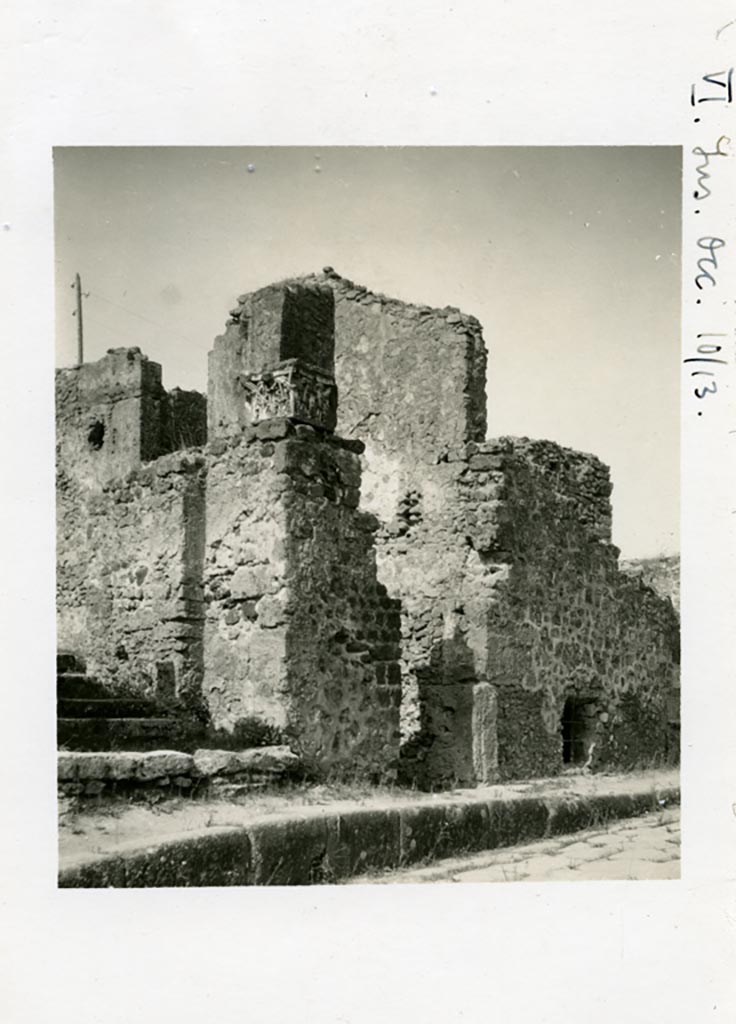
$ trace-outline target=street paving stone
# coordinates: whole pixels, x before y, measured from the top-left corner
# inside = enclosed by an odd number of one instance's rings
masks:
[[[608,828],[591,830],[466,857],[440,861],[423,868],[395,871],[379,876],[356,878],[352,882],[388,883],[542,881],[657,879],[678,879],[680,875],[680,820],[679,807],[613,823]]]

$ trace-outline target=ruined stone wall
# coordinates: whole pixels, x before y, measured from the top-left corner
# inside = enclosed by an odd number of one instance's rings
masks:
[[[207,548],[205,571],[206,626],[204,695],[216,726],[235,730],[243,721],[256,719],[278,730],[314,771],[390,778],[397,762],[400,677],[398,666],[399,617],[396,606],[377,581],[373,545],[375,520],[358,512],[360,461],[348,444],[285,420],[268,420],[234,438],[215,441],[209,449]]]
[[[86,656],[90,670],[114,689],[131,689],[183,704],[231,733],[255,723],[291,744],[313,772],[394,778],[401,730],[401,774],[408,783],[432,787],[554,774],[582,751],[589,766],[624,767],[661,757],[666,746],[679,658],[677,614],[643,580],[621,572],[611,538],[609,471],[594,457],[526,439],[485,440],[485,349],[478,321],[454,310],[405,305],[359,288],[328,269],[321,275],[283,283],[240,298],[210,357],[209,445],[168,456],[168,450],[205,441],[205,404],[201,395],[162,390],[160,369],[135,350],[112,350],[100,363],[58,372],[58,431],[59,642]],[[337,361],[342,439],[334,436],[336,413],[333,350]]]
[[[465,445],[427,471],[422,486],[379,534],[378,570],[390,593],[402,601],[403,767],[405,776],[423,786],[554,774],[563,768],[561,721],[566,698],[588,702],[595,721],[585,741],[594,745],[591,764],[623,766],[663,756],[666,736],[664,709],[677,677],[678,623],[670,605],[642,583],[619,573],[616,549],[610,544],[610,484],[607,468],[595,458],[545,442],[505,439]]]
[[[208,477],[204,591],[206,607],[204,699],[215,727],[231,730],[254,719],[282,730],[289,724],[283,697],[288,685],[286,658],[286,624],[282,613],[286,580],[286,511],[282,500],[287,481],[275,471],[276,449],[274,443],[251,434],[213,441],[206,450],[210,467]]]
[[[286,472],[291,482],[288,500],[288,564],[290,568],[291,619],[287,648],[290,676],[291,728],[295,737],[308,737],[308,746],[301,740],[301,750],[307,760],[347,774],[367,775],[384,783],[396,777],[399,747],[399,708],[401,697],[399,602],[391,598],[377,577],[374,549],[375,517],[357,510],[360,491],[360,456],[336,438],[324,439],[306,430],[285,445]]]
[[[97,362],[56,371],[57,467],[86,490],[99,490],[105,481],[123,475],[147,459],[155,458],[162,452],[161,423],[165,393],[161,384],[161,368],[141,354],[137,348],[111,350]]]
[[[668,597],[679,614],[680,607],[680,556],[674,556],[662,556],[650,558],[624,560],[620,564],[621,570],[632,577],[641,577],[643,581],[662,597]]]
[[[190,448],[196,448],[204,446],[207,440],[207,398],[197,391],[186,391],[179,388],[175,388],[166,393],[166,401],[163,412],[162,453],[177,451]]]
[[[427,468],[421,481],[377,535],[378,574],[392,596],[400,599],[402,611],[402,701],[403,773],[407,782],[428,785],[492,781],[495,774],[495,719],[490,709],[479,715],[475,710],[495,701],[495,695],[476,689],[484,683],[483,668],[486,656],[488,612],[498,584],[509,568],[490,559],[482,560],[467,538],[473,526],[480,530],[478,506],[485,502],[490,520],[480,513],[481,522],[491,527],[497,487],[486,480],[476,480],[469,472],[464,448],[452,459]]]
[[[334,299],[332,291],[325,283],[298,279],[275,284],[238,298],[238,305],[231,310],[224,334],[217,337],[208,358],[208,426],[210,439],[237,434],[243,428],[270,416],[290,416],[335,430],[336,395],[334,381]],[[296,372],[299,376],[295,389],[302,399],[293,405],[289,400],[287,381]],[[328,410],[327,422],[319,415]],[[264,402],[272,407],[264,409]]]
[[[57,644],[86,655],[102,679],[110,685],[142,690],[153,690],[165,676],[167,693],[190,694],[196,689],[195,676],[201,673],[201,639],[185,657],[183,650],[186,625],[173,618],[169,597],[161,597],[168,585],[172,594],[189,592],[193,568],[191,550],[201,503],[199,483],[188,480],[186,462],[181,481],[175,486],[177,461],[156,463],[156,470],[140,470],[167,452],[203,443],[206,431],[206,400],[202,394],[175,389],[167,394],[161,383],[161,366],[148,360],[137,348],[111,350],[99,361],[56,371],[57,451]],[[159,557],[159,549],[172,555],[170,565]],[[151,624],[158,615],[162,621],[158,629]]]
[[[633,581],[618,570],[618,550],[610,543],[610,482],[607,468],[594,457],[564,449],[552,443],[522,440],[487,442],[476,457],[488,458],[489,474],[501,486],[501,502],[497,510],[498,532],[488,547],[482,538],[481,556],[509,562],[509,572],[490,611],[485,679],[497,688],[500,717],[505,703],[519,699],[519,693],[539,693],[543,726],[549,738],[559,737],[565,699],[572,697],[586,706],[590,721],[585,741],[592,766],[626,767],[666,755],[666,704],[676,682],[679,662],[679,623],[671,605],[640,581]],[[545,763],[539,763],[539,745],[523,746],[525,714],[518,713],[516,739],[504,745],[499,737],[499,772],[502,778],[560,769],[560,754],[551,746]],[[478,547],[478,534],[470,533],[471,543]]]
[[[327,268],[323,274],[301,280],[333,289],[335,306],[335,375],[339,394],[338,431],[344,436],[362,438],[366,446],[363,462],[363,507],[387,521],[397,512],[400,501],[443,453],[469,440],[483,440],[486,431],[485,348],[478,320],[450,307],[441,310],[407,303],[371,292]]]
[[[56,612],[57,648],[72,651],[84,656],[87,645],[87,589],[90,556],[88,520],[88,492],[62,467],[57,465],[56,484]]]
[[[143,356],[138,348],[112,349],[99,361],[56,371],[57,468],[88,491],[99,490],[104,482],[124,475],[141,464],[182,448],[201,446],[206,439],[206,399],[202,394],[175,389],[167,394],[161,383],[161,367]]]
[[[137,693],[194,709],[199,706],[202,674],[202,641],[203,607],[201,573],[204,530],[204,472],[202,455],[175,453],[103,485],[99,494],[79,495],[66,505],[67,515],[63,518],[60,551],[59,596],[61,644],[85,656],[89,671],[113,692]],[[67,609],[74,609],[76,615],[67,617]]]

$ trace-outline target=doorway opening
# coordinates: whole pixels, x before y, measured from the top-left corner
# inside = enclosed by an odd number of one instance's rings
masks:
[[[583,765],[588,758],[594,737],[595,715],[594,701],[587,699],[568,697],[564,705],[561,722],[562,746],[562,757],[564,765]]]

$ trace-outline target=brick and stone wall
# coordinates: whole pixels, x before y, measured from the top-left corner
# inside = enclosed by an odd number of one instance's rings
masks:
[[[163,389],[160,365],[151,361],[136,348],[110,349],[103,358],[93,363],[56,371],[57,468],[87,491],[99,490],[102,484],[164,454],[186,447],[201,446],[206,439],[206,398],[198,393],[176,389],[168,393]]]
[[[618,570],[618,551],[611,543],[610,479],[607,467],[592,456],[566,450],[550,442],[503,440],[483,446],[491,457],[497,458],[503,475],[499,530],[485,556],[509,559],[510,571],[490,615],[487,670],[488,681],[498,686],[499,698],[511,689],[541,694],[541,717],[548,735],[558,737],[566,699],[571,698],[585,707],[589,719],[586,742],[592,767],[625,767],[666,756],[667,704],[679,674],[679,621],[671,605],[639,580],[633,581]],[[502,776],[524,772],[527,757],[499,742],[499,769]],[[513,773],[504,766],[516,763]],[[560,766],[559,745],[555,761]]]
[[[339,392],[338,431],[344,436],[361,438],[366,447],[363,463],[363,506],[385,521],[394,516],[402,500],[443,453],[467,441],[484,439],[486,431],[486,350],[479,321],[453,307],[439,309],[406,303],[371,291],[326,268],[322,274],[302,279],[305,283],[332,289],[335,307],[335,376]]]
[[[162,598],[166,583],[174,596],[191,576],[191,539],[196,530],[200,484],[170,471],[173,463],[159,463],[160,478],[151,470],[129,477],[167,452],[205,442],[206,400],[203,394],[176,389],[167,393],[161,384],[161,367],[147,359],[137,348],[111,349],[101,360],[56,372],[57,566],[57,644],[83,654],[108,683],[147,691],[161,675],[172,678],[172,668],[155,667],[173,664],[176,688],[190,694],[196,689],[195,672],[181,652],[172,652],[174,641],[162,643],[158,658],[151,636],[182,634],[184,625],[172,626],[171,596]],[[135,625],[145,619],[162,621],[158,627]],[[141,661],[122,655],[130,646]],[[159,553],[174,551],[169,564]]]
[[[360,442],[325,438],[307,432],[285,442],[283,456],[289,487],[287,493],[287,565],[291,611],[287,648],[290,676],[290,741],[307,761],[317,759],[322,765],[387,781],[395,777],[399,750],[399,708],[401,697],[399,601],[391,598],[377,576],[373,537],[379,524],[371,514],[359,511],[360,483],[360,460],[353,447]],[[298,741],[300,736],[309,737],[309,748]]]
[[[625,766],[666,755],[666,703],[676,684],[678,669],[678,622],[671,606],[641,582],[619,572],[616,548],[610,543],[610,482],[607,468],[595,458],[547,442],[502,439],[468,444],[431,469],[408,505],[379,534],[379,570],[391,593],[401,598],[404,616],[402,658],[404,685],[402,712],[404,773],[424,785],[478,782],[556,773],[563,768],[562,719],[566,700],[573,697],[591,718],[585,741],[592,765]]]
[[[622,560],[620,566],[623,572],[633,577],[641,577],[643,581],[662,597],[669,598],[679,614],[680,606],[680,559],[678,555],[672,555],[647,558]]]
[[[89,669],[112,689],[134,690],[180,704],[229,733],[255,724],[290,744],[311,772],[392,779],[397,769],[409,784],[433,787],[555,774],[567,763],[623,768],[665,755],[679,663],[677,614],[639,576],[621,573],[611,538],[610,479],[599,460],[549,442],[514,439],[485,440],[485,352],[479,323],[456,310],[411,306],[369,292],[327,269],[320,275],[288,281],[240,298],[210,356],[207,410],[202,395],[162,389],[160,368],[135,349],[113,350],[100,362],[58,372],[58,642],[86,657]]]
[[[289,416],[334,432],[336,423],[337,393],[334,377],[334,300],[332,291],[326,284],[296,280],[269,286],[251,294],[241,295],[230,315],[224,334],[216,338],[208,359],[208,421],[210,438],[230,436],[263,418]]]
[[[374,544],[377,521],[359,510],[362,442],[335,437],[336,391],[334,379],[334,301],[332,289],[322,283],[294,281],[240,296],[224,335],[217,339],[209,361],[209,462],[206,584],[205,697],[216,725],[236,729],[243,720],[258,719],[276,728],[310,768],[322,773],[394,778],[398,758],[400,685],[399,655],[400,621],[397,605],[377,579]]]
[[[329,286],[285,285],[244,296],[210,359],[210,444],[163,456],[166,447],[202,440],[204,404],[188,393],[163,391],[159,369],[136,350],[111,351],[101,362],[59,374],[59,594],[59,643],[85,656],[88,668],[110,691],[146,694],[206,715],[213,728],[233,732],[259,728],[289,740],[312,772],[393,779],[398,761],[400,684],[398,606],[378,581],[374,549],[375,517],[359,511],[362,443],[334,436],[336,391],[332,369],[334,346],[334,298]],[[87,423],[99,423],[99,444],[90,444]]]
[[[113,692],[145,695],[197,711],[201,703],[203,610],[202,565],[204,530],[205,473],[203,456],[195,452],[170,454],[103,485],[99,493],[83,493],[66,478],[61,477],[58,589],[58,645],[84,654],[89,672]]]
[[[398,712],[400,697],[399,618],[396,606],[377,581],[373,548],[374,518],[357,511],[360,477],[360,458],[337,438],[326,439],[310,428],[272,419],[233,438],[214,441],[209,449],[207,544],[205,568],[206,622],[204,696],[215,726],[233,730],[246,721],[257,720],[276,729],[312,770],[332,774],[369,775],[386,779],[395,773],[398,750]]]
[[[231,439],[217,439],[209,445],[208,508],[205,547],[204,584],[206,610],[204,698],[215,726],[231,731],[246,719],[268,722],[280,730],[287,724],[281,696],[287,686],[285,618],[278,612],[283,602],[286,572],[286,511],[282,501],[284,482],[275,471],[275,445],[252,436],[248,441],[242,435]]]

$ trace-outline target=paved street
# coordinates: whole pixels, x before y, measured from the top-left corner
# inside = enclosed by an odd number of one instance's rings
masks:
[[[680,819],[679,808],[614,822],[609,828],[582,832],[472,856],[441,861],[425,868],[393,872],[384,876],[361,879],[375,883],[547,881],[654,879],[678,879],[680,869]]]

